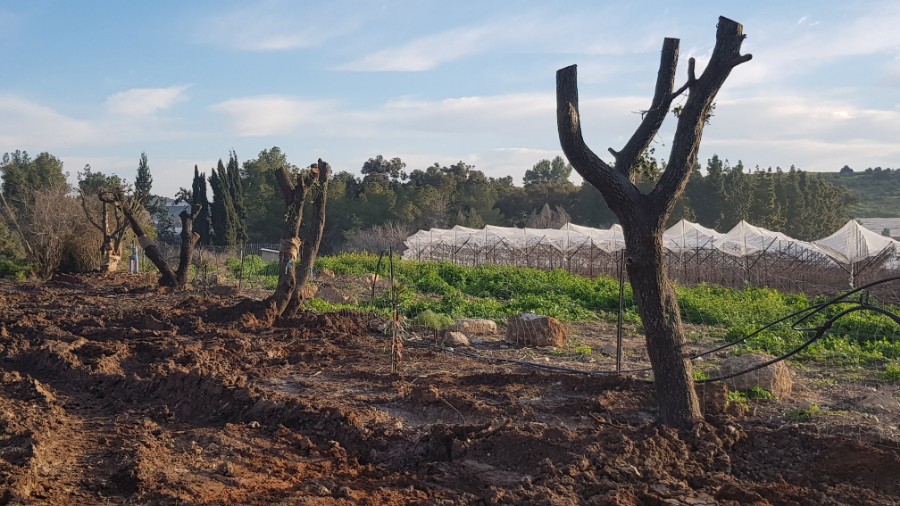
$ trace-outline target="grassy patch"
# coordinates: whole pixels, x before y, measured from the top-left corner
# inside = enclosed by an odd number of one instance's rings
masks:
[[[465,267],[447,263],[395,260],[393,269],[398,288],[396,300],[404,317],[432,319],[435,314],[451,319],[467,317],[492,319],[502,324],[511,316],[525,312],[551,316],[565,322],[616,321],[619,287],[616,280],[603,277],[590,279],[560,270],[548,271],[508,266]],[[714,340],[732,341],[755,334],[733,350],[734,354],[758,352],[779,356],[795,349],[810,337],[811,333],[794,330],[789,323],[777,324],[757,333],[764,325],[826,300],[764,288],[747,287],[739,290],[704,284],[693,287],[676,286],[683,322],[704,326],[708,331],[689,336],[696,339],[702,334]],[[900,361],[900,326],[884,315],[871,312],[853,312],[839,319],[824,337],[792,358],[795,363],[819,364],[854,370],[871,369],[873,364]],[[386,259],[379,265],[377,256],[361,254],[346,254],[319,259],[316,270],[328,269],[336,274],[363,276],[377,271],[384,277],[389,271]],[[391,305],[391,295],[383,290],[376,298],[361,303],[360,309],[386,311]],[[626,286],[624,319],[628,324],[641,325],[630,287]],[[805,322],[807,327],[817,327],[849,306],[844,304],[830,307]],[[254,258],[246,257],[243,271],[276,272]],[[437,323],[426,321],[423,326],[432,327]],[[886,371],[887,377],[893,377],[894,372]],[[588,356],[586,348],[578,354]],[[900,308],[888,308],[899,313]]]
[[[885,364],[884,368],[880,375],[882,379],[893,382],[900,382],[900,362],[896,362],[894,363],[889,363]]]

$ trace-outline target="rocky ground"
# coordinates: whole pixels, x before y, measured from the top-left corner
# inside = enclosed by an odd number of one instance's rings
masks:
[[[403,351],[400,374],[390,372],[390,342],[376,330],[380,323],[364,315],[306,313],[265,329],[248,320],[227,323],[228,309],[240,299],[236,294],[161,291],[149,277],[62,277],[45,284],[0,284],[0,504],[827,504],[895,504],[900,502],[900,443],[876,416],[843,417],[841,422],[796,423],[772,403],[747,416],[723,405],[722,387],[706,390],[703,404],[707,421],[688,434],[655,425],[651,385],[635,380],[537,370],[510,363],[490,362],[411,343]]]

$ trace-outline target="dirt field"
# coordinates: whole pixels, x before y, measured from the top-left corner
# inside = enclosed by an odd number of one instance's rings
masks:
[[[43,285],[0,284],[0,504],[813,504],[897,504],[900,500],[900,442],[862,423],[853,430],[832,430],[828,424],[797,424],[764,409],[750,417],[737,417],[722,409],[722,391],[707,391],[704,403],[708,421],[692,433],[678,433],[655,425],[651,386],[634,380],[551,373],[513,365],[499,365],[429,349],[406,346],[400,375],[390,374],[389,340],[372,330],[379,324],[362,315],[302,315],[270,330],[247,323],[220,323],[223,310],[238,301],[236,296],[159,290],[151,278],[119,277],[64,277]]]

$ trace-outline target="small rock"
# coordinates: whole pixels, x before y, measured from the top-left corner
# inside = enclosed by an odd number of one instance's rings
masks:
[[[616,357],[617,353],[617,348],[616,344],[612,343],[608,343],[600,347],[600,352],[605,355],[612,357]]]
[[[790,396],[792,389],[792,380],[790,372],[783,360],[765,367],[748,372],[726,380],[726,384],[733,390],[749,390],[755,387],[760,387],[770,392],[779,399],[785,399]],[[763,354],[747,354],[743,355],[728,357],[720,363],[716,376],[725,376],[750,369],[774,358]]]
[[[260,427],[260,423],[257,421],[252,421],[248,423],[248,427],[255,429],[261,428]]]
[[[878,412],[883,412],[888,413],[897,411],[900,407],[900,403],[888,393],[876,391],[868,394],[861,399],[855,402],[856,406]]]
[[[462,333],[468,338],[478,335],[488,335],[495,334],[499,331],[496,324],[493,320],[468,318],[466,319],[457,319],[455,322],[455,330]]]
[[[216,472],[224,476],[230,476],[233,474],[233,470],[232,465],[228,462],[224,461],[220,462],[216,469]]]
[[[507,342],[527,346],[553,346],[561,348],[565,346],[567,339],[566,329],[561,322],[552,317],[531,314],[527,313],[516,316],[509,317],[505,339]]]
[[[444,347],[466,347],[470,346],[469,340],[465,334],[461,332],[453,331],[448,332],[444,333],[442,342]]]

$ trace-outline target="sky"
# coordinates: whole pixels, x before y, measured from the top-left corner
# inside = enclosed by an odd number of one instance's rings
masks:
[[[564,3],[528,1],[340,1],[234,0],[127,2],[118,1],[0,0],[0,55],[4,69],[0,83],[0,153],[21,149],[34,155],[45,150],[62,159],[72,178],[84,167],[133,179],[141,152],[147,152],[156,194],[171,196],[181,187],[189,187],[194,165],[206,171],[233,148],[241,160],[255,158],[261,150],[279,145],[291,162],[302,167],[322,157],[335,169],[357,173],[366,160],[377,155],[402,158],[408,171],[463,161],[493,177],[512,175],[516,183],[539,160],[561,154],[555,120],[555,71],[577,63],[582,124],[587,142],[602,157],[609,147],[621,148],[640,121],[640,111],[649,107],[664,37],[679,37],[681,60],[676,88],[686,79],[687,57],[697,58],[699,75],[714,45],[717,18],[722,15],[744,24],[744,51],[754,59],[734,69],[717,98],[715,114],[704,133],[699,158],[702,165],[713,153],[750,167],[795,166],[806,171],[836,171],[846,164],[855,169],[900,166],[900,1],[622,1],[570,0]],[[654,144],[657,156],[665,159],[676,119],[670,116]]]

